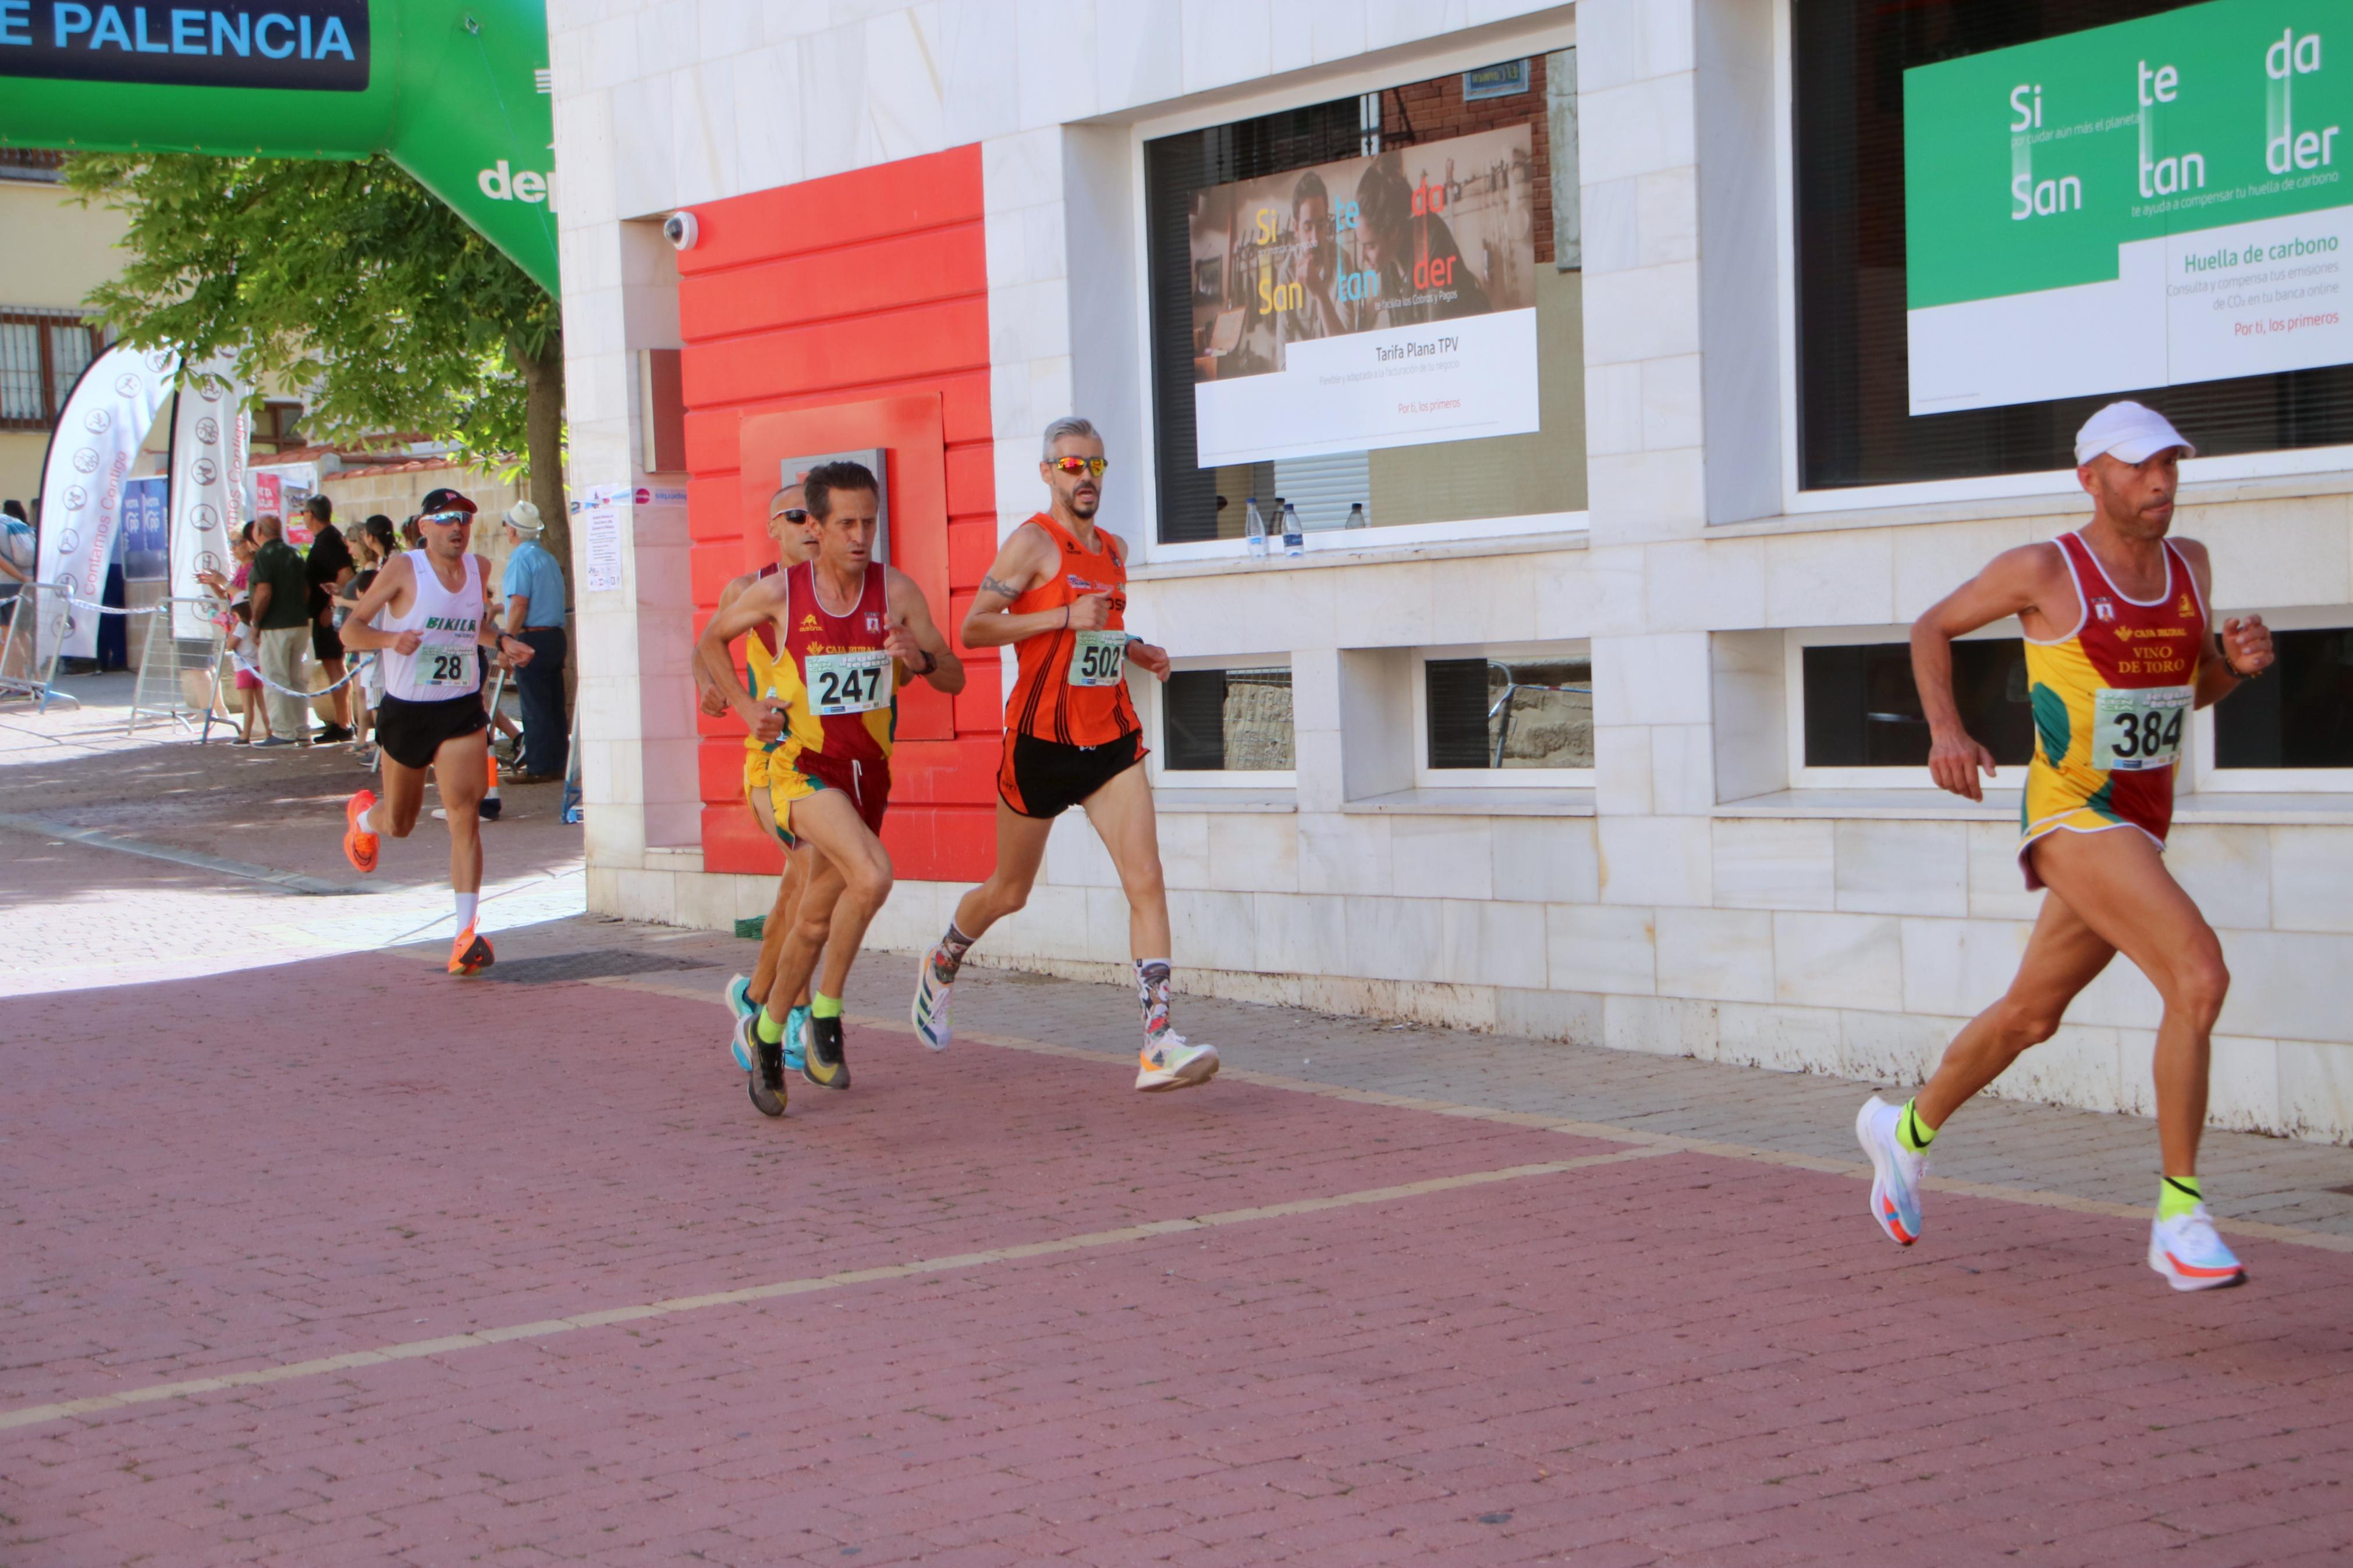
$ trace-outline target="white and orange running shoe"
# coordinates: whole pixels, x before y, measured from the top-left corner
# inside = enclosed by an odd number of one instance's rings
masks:
[[[1918,1184],[1926,1169],[1926,1154],[1906,1151],[1897,1140],[1897,1122],[1902,1111],[1873,1096],[1859,1110],[1855,1125],[1858,1141],[1873,1164],[1873,1173],[1870,1200],[1873,1216],[1888,1237],[1907,1247],[1917,1241],[1924,1227]]]
[[[1192,1044],[1172,1028],[1164,1026],[1155,1033],[1148,1034],[1139,1055],[1139,1072],[1134,1088],[1142,1092],[1162,1092],[1198,1086],[1208,1081],[1219,1069],[1219,1058],[1214,1047]]]
[[[2149,1265],[2178,1292],[2235,1287],[2247,1281],[2247,1271],[2219,1237],[2202,1203],[2185,1214],[2153,1222],[2148,1255]]]
[[[372,873],[377,864],[381,837],[360,827],[361,820],[377,801],[372,791],[364,787],[351,796],[346,805],[347,830],[343,842],[343,847],[350,863],[362,873]]]
[[[478,935],[474,927],[470,925],[455,938],[448,967],[449,974],[464,977],[472,975],[494,963],[494,951],[487,939]]]

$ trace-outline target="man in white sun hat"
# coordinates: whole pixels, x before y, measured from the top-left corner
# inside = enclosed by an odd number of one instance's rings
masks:
[[[2026,776],[2019,857],[2028,888],[2050,889],[2008,993],[1956,1036],[1929,1082],[1900,1108],[1872,1099],[1857,1116],[1857,1134],[1874,1166],[1872,1213],[1889,1237],[1908,1246],[1921,1234],[1920,1184],[1927,1148],[1952,1113],[2058,1027],[2069,1005],[2121,952],[2147,975],[2164,1002],[2153,1060],[2163,1173],[2147,1261],[2178,1291],[2239,1285],[2247,1276],[2208,1217],[2195,1168],[2207,1103],[2210,1039],[2230,984],[2218,938],[2161,858],[2171,816],[2176,767],[2191,714],[2260,676],[2274,659],[2271,634],[2258,615],[2214,623],[2208,609],[2212,571],[2203,544],[2168,538],[2181,460],[2194,450],[2162,415],[2127,400],[2096,412],[2077,436],[2078,481],[2095,504],[2091,521],[2054,542],[2011,549],[1921,616],[1911,630],[1915,678],[1933,738],[1928,767],[1939,787],[1976,801],[1996,767],[1991,753],[1968,733],[1952,695],[1952,640],[2010,615],[2021,621],[2036,739]]]

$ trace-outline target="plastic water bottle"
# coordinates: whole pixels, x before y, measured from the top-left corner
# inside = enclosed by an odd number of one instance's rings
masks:
[[[1362,529],[1368,526],[1368,521],[1363,501],[1352,504],[1344,524],[1345,530]]]
[[[1268,553],[1266,523],[1254,497],[1246,499],[1245,536],[1249,556],[1255,560],[1264,560]]]
[[[1303,555],[1303,527],[1294,505],[1280,498],[1276,498],[1281,510],[1283,551],[1287,556],[1297,557]]]

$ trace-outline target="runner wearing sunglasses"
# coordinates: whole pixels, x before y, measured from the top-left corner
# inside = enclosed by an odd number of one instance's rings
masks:
[[[964,896],[940,943],[922,961],[911,1016],[919,1038],[937,1051],[951,1042],[950,991],[967,950],[993,923],[1025,906],[1056,817],[1074,804],[1082,806],[1118,870],[1130,908],[1130,942],[1143,1024],[1136,1089],[1160,1092],[1205,1083],[1219,1068],[1215,1047],[1189,1043],[1170,1026],[1170,924],[1139,722],[1124,680],[1130,661],[1166,681],[1169,655],[1124,632],[1124,547],[1094,524],[1106,463],[1101,438],[1089,420],[1069,416],[1046,427],[1039,472],[1050,489],[1050,511],[1031,517],[1005,542],[962,626],[968,647],[1013,645],[1019,668],[1007,711],[998,786],[997,866],[988,880]]]
[[[878,836],[888,797],[898,688],[913,674],[950,695],[964,689],[965,671],[932,619],[920,589],[907,574],[871,561],[880,510],[875,477],[856,462],[823,463],[805,477],[804,489],[818,542],[815,558],[754,583],[704,627],[698,649],[729,702],[756,733],[772,708],[782,708],[783,728],[767,762],[766,790],[776,826],[787,846],[813,855],[765,1002],[753,1021],[751,1098],[764,1115],[785,1110],[782,1049],[786,1028],[775,1003],[798,994],[824,952],[824,972],[812,995],[802,1075],[821,1088],[849,1088],[841,1018],[843,990],[865,930],[890,893],[892,867]],[[725,648],[764,621],[772,623],[778,650],[757,699],[737,678]]]
[[[467,550],[476,505],[459,492],[445,487],[427,495],[419,519],[425,545],[389,558],[340,630],[343,646],[354,652],[375,651],[382,660],[384,697],[376,725],[385,792],[382,800],[364,787],[347,802],[344,853],[363,874],[375,869],[382,835],[405,839],[413,829],[422,805],[426,769],[436,773],[450,838],[450,875],[459,929],[447,966],[450,974],[470,975],[495,961],[491,943],[475,931],[482,868],[478,809],[487,787],[487,715],[480,698],[481,650],[491,650],[511,668],[522,668],[533,657],[530,645],[500,632],[491,608],[489,562]]]
[[[733,975],[725,988],[724,997],[734,1016],[730,1046],[739,1069],[753,1073],[758,1057],[754,1043],[754,1021],[772,987],[779,953],[807,879],[807,856],[792,853],[789,837],[778,831],[768,787],[769,760],[785,726],[782,711],[773,709],[745,741],[744,788],[747,808],[764,834],[774,836],[786,846],[785,863],[752,973]],[[722,588],[716,612],[723,613],[754,584],[808,561],[817,549],[801,484],[782,487],[770,498],[766,530],[777,559],[732,580]],[[777,646],[775,624],[763,620],[744,638],[746,685],[754,692],[766,690]],[[788,1002],[782,1053],[782,1070],[800,1071],[810,997],[807,984]],[[702,713],[716,718],[730,711],[728,700],[698,647],[693,669]]]

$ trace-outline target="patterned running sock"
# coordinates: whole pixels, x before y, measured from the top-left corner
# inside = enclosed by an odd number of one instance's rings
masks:
[[[759,1040],[767,1044],[778,1044],[782,1042],[785,1033],[784,1022],[776,1018],[764,1005],[754,1022]]]
[[[1917,1153],[1925,1152],[1936,1138],[1937,1130],[1927,1126],[1917,1118],[1915,1100],[1908,1100],[1900,1110],[1896,1131],[1898,1145],[1908,1152]]]
[[[1134,960],[1134,974],[1145,1033],[1149,1036],[1166,1028],[1168,1022],[1172,970],[1170,961],[1165,958]]]
[[[2158,1218],[2162,1221],[2188,1214],[2202,1203],[2202,1192],[2199,1179],[2194,1176],[2180,1177],[2167,1175],[2161,1179],[2158,1213]]]
[[[813,1016],[818,1018],[838,1018],[843,1015],[843,1003],[839,998],[830,997],[821,994],[813,994],[809,1009]]]
[[[934,974],[941,984],[954,984],[966,953],[976,939],[962,932],[953,920],[939,943],[933,959]]]

